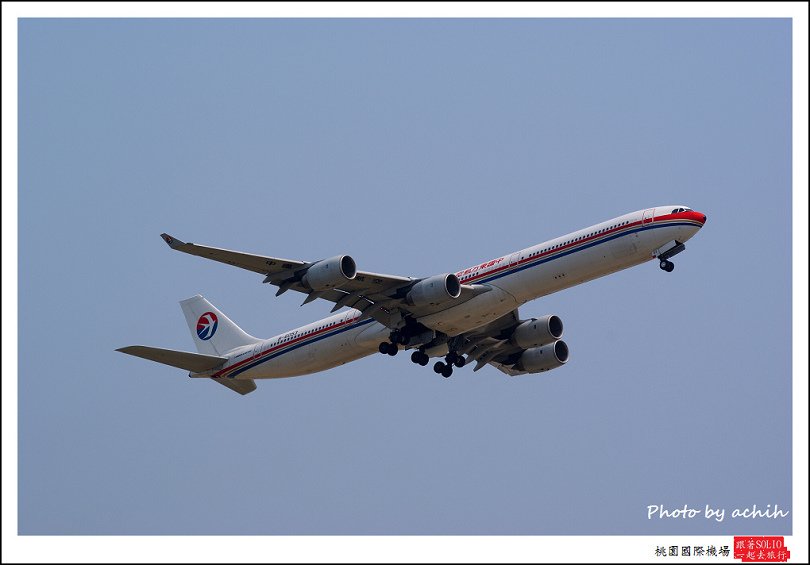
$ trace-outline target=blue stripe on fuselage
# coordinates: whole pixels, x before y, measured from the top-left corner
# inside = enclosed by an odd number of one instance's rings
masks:
[[[236,370],[225,378],[233,378],[237,375],[247,370],[257,366],[269,360],[277,357],[283,354],[294,350],[306,345],[312,344],[323,339],[334,336],[351,329],[356,328],[374,321],[374,319],[370,318],[357,323],[348,325],[333,332],[320,335],[309,340],[306,340],[286,349],[283,349],[261,358]]]
[[[652,229],[677,226],[690,226],[694,227],[697,225],[693,223],[677,222],[679,223],[654,224],[632,229],[622,233],[617,234],[564,251],[562,251],[556,254],[535,260],[519,266],[473,282],[475,284],[487,283],[512,274],[525,270],[580,251],[601,244],[635,233]]]

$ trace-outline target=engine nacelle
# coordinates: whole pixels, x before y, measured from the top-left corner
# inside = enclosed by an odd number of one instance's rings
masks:
[[[547,371],[561,366],[566,363],[569,357],[569,352],[567,344],[563,341],[559,340],[541,347],[531,348],[524,351],[519,360],[515,365],[515,368],[531,373],[537,373]]]
[[[525,321],[516,327],[510,339],[511,343],[525,349],[543,346],[561,338],[563,333],[563,325],[561,319],[555,315],[547,315],[542,317]]]
[[[350,280],[354,279],[356,275],[356,265],[354,259],[348,255],[341,255],[331,258],[322,260],[315,263],[308,268],[301,281],[304,286],[314,291],[325,291],[339,286]]]
[[[461,285],[459,280],[455,274],[445,274],[441,275],[436,275],[420,281],[413,286],[406,296],[406,300],[407,304],[418,307],[420,306],[437,305],[442,304],[459,297],[461,293]]]

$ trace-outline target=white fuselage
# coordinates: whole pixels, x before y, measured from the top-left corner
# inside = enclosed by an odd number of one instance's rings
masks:
[[[451,336],[471,331],[501,317],[527,301],[651,260],[658,255],[657,250],[675,240],[682,243],[691,238],[702,226],[706,216],[690,210],[672,214],[675,205],[633,212],[457,272],[461,284],[489,285],[492,289],[458,305],[450,304],[445,310],[417,319],[424,326]],[[298,376],[332,368],[377,352],[380,342],[388,340],[390,329],[370,318],[362,319],[359,310],[351,309],[249,346],[230,351],[228,363],[215,371],[192,375],[219,378],[258,379]]]

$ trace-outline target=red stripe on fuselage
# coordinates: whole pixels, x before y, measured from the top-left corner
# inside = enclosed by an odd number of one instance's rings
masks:
[[[558,253],[586,244],[610,237],[619,233],[642,225],[642,221],[640,220],[572,242],[536,255],[531,255],[513,264],[506,264],[490,271],[486,271],[469,278],[461,279],[462,284],[466,284],[501,273]],[[655,216],[650,221],[645,221],[643,225],[647,226],[662,222],[677,220],[696,222],[702,226],[704,216],[698,212],[690,211],[680,212],[680,213]],[[470,269],[464,269],[458,273],[461,273]]]
[[[334,325],[326,327],[311,334],[306,334],[285,343],[277,345],[263,352],[257,357],[251,357],[240,362],[225,368],[211,377],[213,378],[219,378],[235,369],[242,367],[251,362],[257,361],[270,354],[281,350],[290,346],[326,333],[348,325],[357,320],[356,317]]]
[[[466,284],[482,278],[487,278],[493,275],[518,267],[527,263],[536,261],[541,258],[548,257],[566,250],[607,237],[628,229],[641,225],[641,220],[611,229],[605,232],[588,237],[575,242],[572,242],[536,255],[530,256],[513,264],[508,264],[493,270],[484,272],[467,279],[461,280],[462,284]]]

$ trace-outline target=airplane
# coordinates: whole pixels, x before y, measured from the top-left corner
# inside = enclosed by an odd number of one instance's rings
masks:
[[[320,372],[379,352],[393,357],[401,350],[412,350],[411,361],[422,366],[439,357],[432,370],[446,378],[456,369],[475,362],[474,372],[489,364],[510,376],[541,373],[563,366],[569,360],[569,348],[563,340],[563,321],[555,314],[521,320],[517,307],[529,301],[658,258],[660,269],[671,273],[675,266],[669,259],[685,250],[685,242],[695,235],[706,223],[706,215],[679,204],[635,211],[453,273],[414,278],[358,271],[353,257],[342,255],[311,262],[255,255],[183,242],[165,233],[160,235],[171,249],[238,267],[264,276],[263,282],[278,286],[276,297],[291,289],[306,295],[302,305],[320,299],[335,303],[331,312],[344,311],[265,340],[249,335],[199,294],[180,303],[198,353],[135,345],[116,350],[189,371],[189,377],[211,379],[243,395],[256,389],[255,380],[298,376]]]

